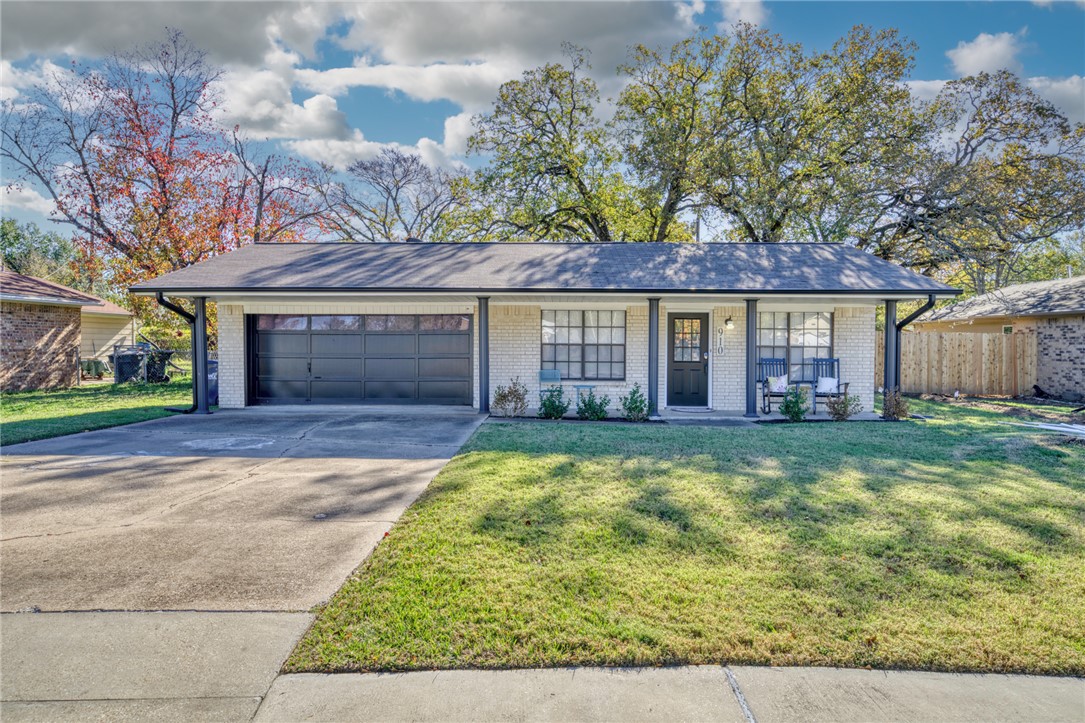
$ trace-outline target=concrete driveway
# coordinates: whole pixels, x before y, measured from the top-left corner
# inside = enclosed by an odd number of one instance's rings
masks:
[[[479,424],[480,416],[465,408],[285,409],[281,407],[226,411],[203,417],[185,416],[8,447],[3,450],[0,515],[0,607],[3,611],[140,610],[252,610],[303,611],[329,598]]]
[[[329,598],[482,421],[474,410],[442,408],[277,408],[222,411],[207,417],[184,416],[3,448],[0,466],[0,699],[3,720],[249,720],[292,648],[312,620],[309,609]]]

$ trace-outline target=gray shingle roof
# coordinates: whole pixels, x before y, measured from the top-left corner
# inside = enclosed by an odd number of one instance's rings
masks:
[[[1064,279],[1026,283],[1002,288],[996,291],[970,298],[928,313],[921,321],[958,321],[986,317],[1017,316],[1040,316],[1085,313],[1085,275]]]
[[[449,292],[554,291],[594,292],[617,291],[659,292],[772,293],[905,293],[950,295],[957,292],[950,287],[849,246],[833,244],[745,244],[587,243],[485,244],[387,243],[381,244],[319,243],[311,244],[255,244],[132,287],[137,292],[204,293],[254,291],[440,291]]]

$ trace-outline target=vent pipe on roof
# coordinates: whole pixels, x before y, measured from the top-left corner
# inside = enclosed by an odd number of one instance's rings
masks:
[[[422,239],[415,237],[407,237],[406,239],[406,243],[423,243]]]

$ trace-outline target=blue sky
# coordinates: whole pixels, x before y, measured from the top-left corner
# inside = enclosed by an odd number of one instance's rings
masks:
[[[500,83],[542,63],[559,59],[561,42],[570,41],[592,50],[593,74],[606,97],[621,90],[615,69],[633,43],[665,47],[705,26],[709,32],[726,32],[729,23],[739,19],[755,22],[809,47],[825,48],[856,24],[896,28],[919,45],[913,77],[917,92],[934,93],[940,82],[982,70],[1013,69],[1077,123],[1085,120],[1085,2],[849,2],[729,0],[715,3],[696,0],[619,2],[402,2],[398,3],[274,2],[23,2],[4,0],[2,7],[0,97],[16,103],[21,91],[54,65],[76,58],[88,61],[162,33],[164,26],[179,28],[227,71],[221,87],[226,100],[222,123],[239,124],[251,134],[296,155],[344,166],[392,144],[415,150],[433,164],[473,163],[463,152],[472,114],[486,109]],[[45,225],[50,205],[32,186],[3,193],[3,214]],[[2,168],[4,185],[14,180]]]

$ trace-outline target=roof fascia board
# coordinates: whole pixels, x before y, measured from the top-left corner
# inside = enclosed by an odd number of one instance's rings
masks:
[[[15,303],[23,303],[56,306],[75,306],[79,307],[94,306],[101,306],[100,302],[71,300],[51,298],[0,294],[0,301]]]
[[[190,297],[243,296],[305,296],[322,295],[335,297],[348,296],[390,296],[513,295],[608,295],[657,297],[672,296],[707,296],[730,297],[742,299],[789,296],[796,297],[819,297],[830,296],[867,297],[880,299],[922,299],[932,294],[939,298],[951,298],[960,294],[961,290],[835,289],[822,291],[806,290],[731,289],[725,290],[703,289],[581,289],[559,288],[522,288],[518,289],[460,288],[436,289],[426,288],[363,289],[312,287],[281,289],[260,289],[237,287],[214,287],[144,288],[132,287],[128,290],[136,296],[152,296],[159,292],[172,296]]]

